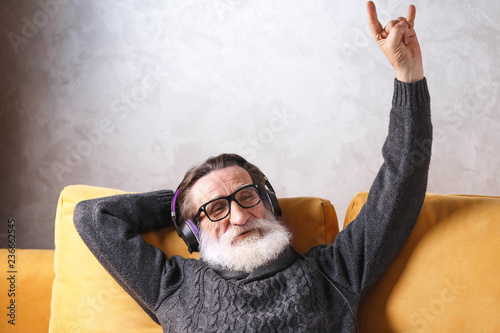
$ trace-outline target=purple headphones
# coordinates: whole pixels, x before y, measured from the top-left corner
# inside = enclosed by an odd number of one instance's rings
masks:
[[[195,222],[189,219],[183,221],[179,224],[176,218],[177,204],[177,200],[179,193],[179,188],[177,188],[171,203],[171,218],[178,235],[183,239],[187,246],[190,253],[195,252],[199,252],[200,236],[198,228]],[[265,175],[264,176],[266,189],[261,192],[261,197],[272,211],[275,216],[281,216],[282,214],[275,192],[273,188]]]

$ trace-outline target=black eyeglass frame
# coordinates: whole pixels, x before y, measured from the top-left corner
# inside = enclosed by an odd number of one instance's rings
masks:
[[[259,204],[262,200],[259,187],[257,184],[250,184],[240,188],[233,193],[225,197],[219,197],[211,200],[202,205],[198,210],[193,220],[198,223],[199,222],[199,218],[202,212],[204,212],[207,218],[212,222],[217,222],[222,220],[230,215],[231,209],[231,202],[233,201],[237,203],[241,207],[246,209],[254,207]],[[223,217],[219,219],[214,220],[210,218],[206,211],[206,206],[213,202],[221,199],[225,199],[228,203],[228,210],[227,214]],[[241,191],[251,187],[256,188],[259,199],[258,202],[250,206],[244,206],[236,200],[236,194]]]

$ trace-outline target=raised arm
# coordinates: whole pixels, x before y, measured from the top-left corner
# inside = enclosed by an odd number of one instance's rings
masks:
[[[181,282],[181,275],[176,257],[169,261],[162,251],[146,243],[140,234],[150,230],[165,226],[170,223],[170,204],[173,194],[170,190],[159,191],[137,194],[128,194],[83,201],[77,204],[74,215],[74,224],[81,237],[91,251],[103,266],[115,279],[141,306],[157,323],[159,321],[153,313],[159,302],[176,289]]]
[[[397,76],[395,82],[388,134],[382,150],[384,161],[370,189],[367,201],[356,219],[344,230],[340,232],[333,245],[317,249],[323,265],[330,271],[337,282],[353,293],[352,297],[361,297],[384,273],[409,236],[420,212],[425,197],[432,142],[432,128],[430,116],[430,99],[422,68],[420,49],[413,27],[415,8],[410,6],[407,17],[392,21],[383,29],[377,19],[373,2],[367,4],[370,26],[375,39],[395,68]]]

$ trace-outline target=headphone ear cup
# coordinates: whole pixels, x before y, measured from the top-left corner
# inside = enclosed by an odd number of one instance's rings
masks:
[[[182,238],[186,244],[190,253],[195,252],[199,252],[199,248],[200,238],[199,231],[195,223],[188,219],[181,224],[179,228],[180,234]]]

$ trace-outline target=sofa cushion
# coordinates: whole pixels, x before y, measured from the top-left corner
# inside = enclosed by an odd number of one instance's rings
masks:
[[[423,207],[416,225],[410,237],[383,277],[362,300],[358,311],[359,330],[363,332],[500,332],[500,198],[477,196],[427,194]],[[367,199],[367,192],[357,194],[352,201],[346,215],[344,227],[354,219]]]
[[[77,203],[82,200],[126,193],[120,190],[80,185],[66,187],[61,193],[56,213],[55,232],[55,247],[54,262],[55,276],[52,293],[50,332],[74,331],[137,332],[161,332],[161,329],[115,281],[104,269],[82,241],[73,224],[73,212]],[[306,252],[310,247],[324,243],[332,243],[338,231],[338,224],[334,209],[329,201],[317,198],[287,198],[279,200],[284,219],[294,235],[293,243],[299,251]],[[169,258],[174,254],[186,257],[196,257],[189,254],[184,243],[177,235],[172,226],[144,234],[143,238],[149,243],[163,250]]]

